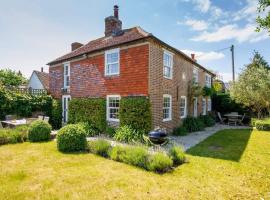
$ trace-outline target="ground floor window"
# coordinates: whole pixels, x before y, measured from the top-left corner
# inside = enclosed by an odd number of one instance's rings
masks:
[[[204,98],[202,98],[202,103],[203,115],[206,115],[206,99]]]
[[[107,98],[107,120],[110,121],[114,121],[119,122],[119,114],[118,116],[119,111],[120,99],[120,95],[108,95]]]
[[[193,102],[193,116],[196,117],[197,117],[198,113],[197,110],[198,112],[198,98],[196,97],[194,97]]]
[[[163,121],[167,121],[171,120],[172,116],[171,118],[172,113],[171,115],[172,111],[172,99],[171,95],[165,94],[163,96]]]
[[[207,102],[208,102],[207,109],[209,111],[213,110],[212,109],[211,101],[210,97]]]
[[[180,118],[185,118],[186,116],[186,112],[187,108],[185,107],[187,107],[186,96],[181,96],[180,101]]]

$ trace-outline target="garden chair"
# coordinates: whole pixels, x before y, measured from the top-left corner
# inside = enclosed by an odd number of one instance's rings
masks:
[[[243,123],[243,121],[246,115],[245,112],[241,119],[238,119],[238,123],[241,125],[245,125]]]
[[[5,118],[6,121],[11,120],[15,120],[16,118],[16,116],[14,115],[6,115]]]
[[[238,115],[238,112],[231,112],[231,114],[236,115]]]
[[[49,117],[45,116],[44,119],[44,121],[49,123]]]
[[[238,117],[229,117],[228,120],[228,125],[232,125],[231,124],[235,126],[236,126],[239,120],[238,121]]]
[[[221,114],[219,113],[221,112],[217,112],[218,116],[219,119],[221,124],[225,124],[225,122],[224,122],[226,118],[222,118]]]
[[[43,116],[39,115],[38,118],[38,120],[43,120],[45,118]]]

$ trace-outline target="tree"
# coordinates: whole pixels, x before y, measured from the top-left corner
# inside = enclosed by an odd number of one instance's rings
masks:
[[[267,30],[270,34],[270,12],[269,10],[267,14],[266,12],[266,15],[262,17],[263,16],[258,16],[256,20],[258,24],[257,31],[261,31],[263,29]],[[259,0],[258,11],[260,13],[265,12],[265,11],[269,6],[270,8],[270,0]]]
[[[262,66],[268,69],[270,69],[270,67],[266,60],[263,58],[264,57],[260,55],[258,51],[254,51],[253,56],[252,60],[251,58],[251,62],[248,66],[247,64],[248,68],[250,66]]]
[[[5,86],[16,86],[16,87],[27,82],[26,78],[22,75],[20,71],[18,72],[14,71],[10,69],[1,69],[0,72],[0,83]]]
[[[270,70],[261,64],[258,64],[253,57],[251,64],[247,65],[240,75],[238,81],[232,84],[230,92],[231,97],[238,103],[240,103],[247,107],[251,108],[255,112],[257,113],[257,117],[261,119],[263,109],[270,111]]]

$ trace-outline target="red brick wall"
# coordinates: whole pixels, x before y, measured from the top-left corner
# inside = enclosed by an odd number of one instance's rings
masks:
[[[60,66],[50,67],[49,70],[49,91],[52,95],[53,97],[57,98],[61,98],[61,88],[63,88],[63,65],[58,65]]]
[[[134,95],[148,95],[148,76],[149,44],[142,44],[144,45],[129,47],[130,48],[124,47],[120,48],[120,74],[117,76],[104,76],[104,51],[100,54],[90,57],[86,59],[74,62],[71,62],[70,77],[70,91],[71,97],[103,97],[109,94],[120,94],[121,96]],[[51,92],[55,97],[59,97],[59,92],[63,86],[63,65],[62,65],[61,79],[59,76],[59,67],[50,67],[50,76],[52,76],[50,87],[51,88]],[[55,82],[61,81],[62,80],[61,84],[55,84]]]

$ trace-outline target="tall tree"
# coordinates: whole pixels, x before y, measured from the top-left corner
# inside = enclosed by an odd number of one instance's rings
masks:
[[[248,65],[246,66],[262,66],[268,69],[270,69],[270,67],[266,60],[262,57],[258,51],[254,51],[253,58],[251,59],[251,63]]]
[[[258,64],[257,60],[253,58],[252,63],[246,66],[246,67],[239,76],[238,80],[233,83],[230,90],[230,94],[233,99],[238,103],[240,103],[250,108],[257,113],[257,117],[261,119],[263,109],[270,111],[270,70],[260,63]]]
[[[266,16],[258,16],[256,20],[258,24],[257,31],[261,31],[261,29],[265,29],[266,30],[270,33],[270,9],[267,11],[269,12],[264,15]],[[270,6],[270,0],[259,0],[259,2],[258,9],[259,13],[264,13]]]
[[[14,71],[10,69],[1,69],[0,72],[0,83],[5,86],[18,86],[27,82],[26,78],[22,75],[20,71],[18,72]]]

